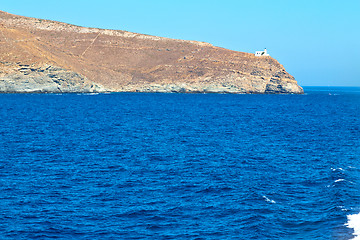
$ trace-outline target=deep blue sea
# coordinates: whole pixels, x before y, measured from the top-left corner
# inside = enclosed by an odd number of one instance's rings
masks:
[[[352,239],[360,229],[360,160],[360,88],[308,87],[304,95],[177,94],[146,93],[88,94],[0,94],[0,239],[253,239]]]

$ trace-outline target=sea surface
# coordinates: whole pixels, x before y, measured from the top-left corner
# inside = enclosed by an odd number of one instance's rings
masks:
[[[89,94],[0,94],[0,239],[253,239],[354,239],[360,231],[360,88],[305,87],[306,95],[176,94],[146,93]]]

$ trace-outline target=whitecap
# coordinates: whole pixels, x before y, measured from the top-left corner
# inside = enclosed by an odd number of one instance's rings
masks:
[[[350,215],[347,216],[348,222],[344,225],[347,226],[349,228],[355,229],[353,234],[354,236],[353,240],[360,240],[360,213],[356,214]]]
[[[342,211],[348,211],[350,210],[344,207],[346,206],[337,206],[337,208],[338,208]]]
[[[345,181],[345,179],[339,179],[335,180],[335,184],[337,182]]]
[[[332,171],[338,171],[336,170],[344,171],[344,169],[342,168],[331,168]]]
[[[272,200],[265,196],[262,197],[266,200],[264,201],[274,204],[277,202],[273,200]]]
[[[341,182],[345,181],[351,184],[354,184],[354,182],[343,179],[338,179],[334,181],[334,183]]]

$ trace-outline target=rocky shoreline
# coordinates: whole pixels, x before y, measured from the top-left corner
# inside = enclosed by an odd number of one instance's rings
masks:
[[[20,71],[0,77],[0,93],[94,93],[117,92],[147,92],[170,93],[221,93],[244,94],[303,94],[302,88],[292,81],[285,83],[279,79],[271,78],[267,84],[259,84],[257,91],[249,91],[246,87],[229,82],[215,83],[162,83],[138,84],[128,85],[116,90],[112,89],[108,89],[99,84],[92,82],[85,77],[75,72],[58,67],[51,66],[47,66],[36,68],[23,65]]]
[[[294,82],[290,81],[286,83],[278,79],[273,78],[266,84],[259,85],[259,90],[254,91],[250,91],[245,87],[231,83],[212,83],[208,84],[202,83],[157,83],[137,85],[130,85],[124,86],[120,89],[108,89],[99,84],[93,82],[89,80],[84,76],[72,71],[57,67],[48,66],[40,68],[28,68],[26,72],[22,71],[18,73],[13,73],[0,77],[0,93],[94,93],[117,92],[147,92],[170,93],[221,93],[244,94],[302,94],[304,90]]]

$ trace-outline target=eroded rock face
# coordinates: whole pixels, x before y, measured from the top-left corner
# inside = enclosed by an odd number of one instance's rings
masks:
[[[267,83],[266,88],[264,92],[265,93],[303,93],[303,89],[295,83],[294,82],[290,82],[284,81],[280,78],[271,78],[269,82]]]
[[[121,31],[81,27],[53,21],[17,16],[0,11],[0,91],[5,92],[93,92],[110,91],[119,92],[123,91],[132,92],[209,92],[232,93],[303,93],[302,89],[291,75],[274,59],[270,57],[257,57],[253,54],[233,51],[213,46],[209,43],[171,39]]]
[[[105,88],[98,84],[93,83],[77,73],[53,66],[46,66],[37,68],[35,67],[28,67],[22,66],[20,72],[8,74],[0,78],[0,92],[5,93],[83,93],[106,92]]]

